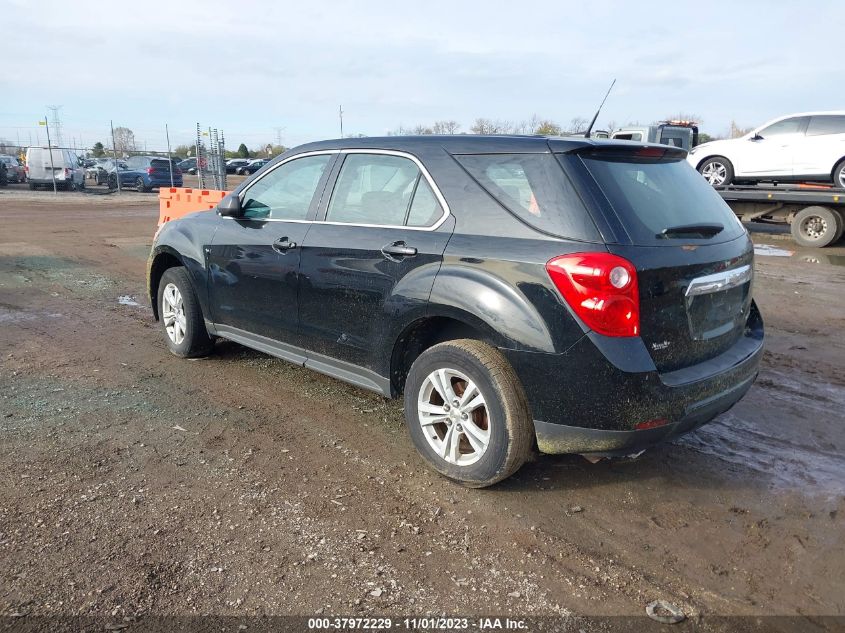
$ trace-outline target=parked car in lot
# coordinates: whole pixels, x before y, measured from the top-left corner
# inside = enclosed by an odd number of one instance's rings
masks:
[[[249,163],[249,159],[228,159],[225,164],[226,174],[235,174],[237,169],[245,166]]]
[[[20,165],[19,161],[15,156],[9,155],[0,155],[0,160],[6,167],[6,174],[7,182],[12,183],[20,183],[25,182],[26,178],[24,167]]]
[[[108,183],[111,188],[117,188],[118,173],[120,180],[120,186],[134,188],[141,192],[149,191],[154,188],[171,187],[171,162],[166,157],[146,156],[134,156],[126,159],[126,169],[110,170]],[[179,187],[183,185],[182,173],[177,164],[172,164],[172,186]]]
[[[85,189],[85,176],[81,161],[78,156],[68,149],[36,147],[28,147],[26,154],[26,178],[29,183],[30,189],[35,189],[40,186],[53,187],[54,175],[57,188],[66,189]]]
[[[215,212],[199,212],[163,224],[155,239],[148,266],[149,295],[169,351],[184,358],[209,354],[215,337],[223,337],[394,398],[404,393],[405,420],[415,447],[436,471],[470,486],[487,486],[512,474],[532,452],[628,455],[701,426],[736,403],[752,385],[762,356],[763,322],[751,295],[754,250],[745,229],[717,194],[684,160],[686,152],[678,148],[581,138],[432,136],[334,140],[314,143],[288,151],[221,201]]]
[[[197,174],[197,161],[196,157],[191,157],[185,159],[178,163],[178,167],[182,173]]]
[[[100,157],[86,161],[85,176],[86,180],[91,180],[98,185],[107,184],[109,172],[114,168],[114,161],[108,158]]]
[[[714,141],[702,144],[690,150],[687,160],[714,186],[743,182],[772,181],[818,181],[831,183],[845,189],[845,111],[793,114],[777,118],[736,139]]]
[[[269,159],[252,159],[247,164],[236,168],[235,171],[236,174],[245,175],[250,175],[256,172],[268,162],[269,162]]]

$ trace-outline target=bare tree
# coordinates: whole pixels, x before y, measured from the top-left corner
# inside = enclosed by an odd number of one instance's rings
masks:
[[[586,131],[589,120],[579,116],[571,118],[569,125],[569,132],[574,133],[580,133]]]
[[[615,120],[611,120],[606,123],[606,129],[609,133],[613,134],[613,131],[617,129],[617,123]]]
[[[422,125],[416,125],[413,130],[413,134],[418,135],[430,135],[434,133],[432,128]]]
[[[477,118],[470,129],[474,134],[489,135],[498,133],[495,122],[489,119],[483,118]]]
[[[114,129],[114,136],[115,150],[119,153],[128,153],[136,150],[136,143],[133,131],[126,127],[118,127]]]
[[[743,128],[738,126],[736,122],[732,120],[730,125],[729,138],[738,138],[743,136],[750,132],[754,129],[753,127]]]
[[[452,120],[440,120],[433,123],[432,129],[434,134],[457,134],[460,128],[460,124],[456,121]]]

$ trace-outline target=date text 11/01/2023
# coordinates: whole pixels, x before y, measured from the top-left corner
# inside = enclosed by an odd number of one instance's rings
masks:
[[[456,617],[418,617],[397,619],[378,617],[373,618],[357,617],[324,617],[320,618],[308,618],[308,630],[387,630],[395,628],[402,628],[408,630],[463,630],[472,628],[482,630],[524,630],[528,627],[524,620],[507,618],[489,617],[475,619]]]

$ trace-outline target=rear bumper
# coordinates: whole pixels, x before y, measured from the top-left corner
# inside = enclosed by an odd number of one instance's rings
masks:
[[[539,450],[549,453],[631,453],[694,429],[727,410],[746,394],[757,375],[763,352],[763,325],[757,307],[753,304],[744,336],[723,354],[702,363],[672,372],[659,373],[640,338],[616,339],[588,334],[563,354],[547,354],[502,349],[524,386],[532,410]],[[656,420],[669,422],[655,428],[637,430],[637,425]]]
[[[655,428],[643,430],[618,431],[569,426],[539,421],[534,422],[538,448],[542,453],[568,453],[591,454],[599,456],[624,455],[636,453],[657,444],[667,441],[694,430],[728,410],[745,395],[752,385],[756,376],[756,374],[732,388],[686,407],[684,415],[678,421]]]

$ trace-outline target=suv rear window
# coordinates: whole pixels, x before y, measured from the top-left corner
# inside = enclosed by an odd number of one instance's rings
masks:
[[[170,170],[170,164],[168,160],[164,159],[157,160],[151,160],[150,167],[154,169],[159,169]],[[175,163],[174,166],[175,168]]]
[[[667,245],[677,240],[666,240],[661,234],[664,229],[689,225],[720,224],[725,228],[707,241],[716,242],[728,241],[743,234],[744,229],[732,211],[713,188],[684,159],[666,160],[647,159],[608,153],[606,155],[596,154],[583,158],[583,162],[604,193],[635,244],[646,245]]]
[[[482,155],[456,155],[455,158],[480,185],[507,210],[527,224],[546,233],[586,241],[595,241],[599,239],[599,234],[584,204],[560,165],[552,154],[486,154]]]

